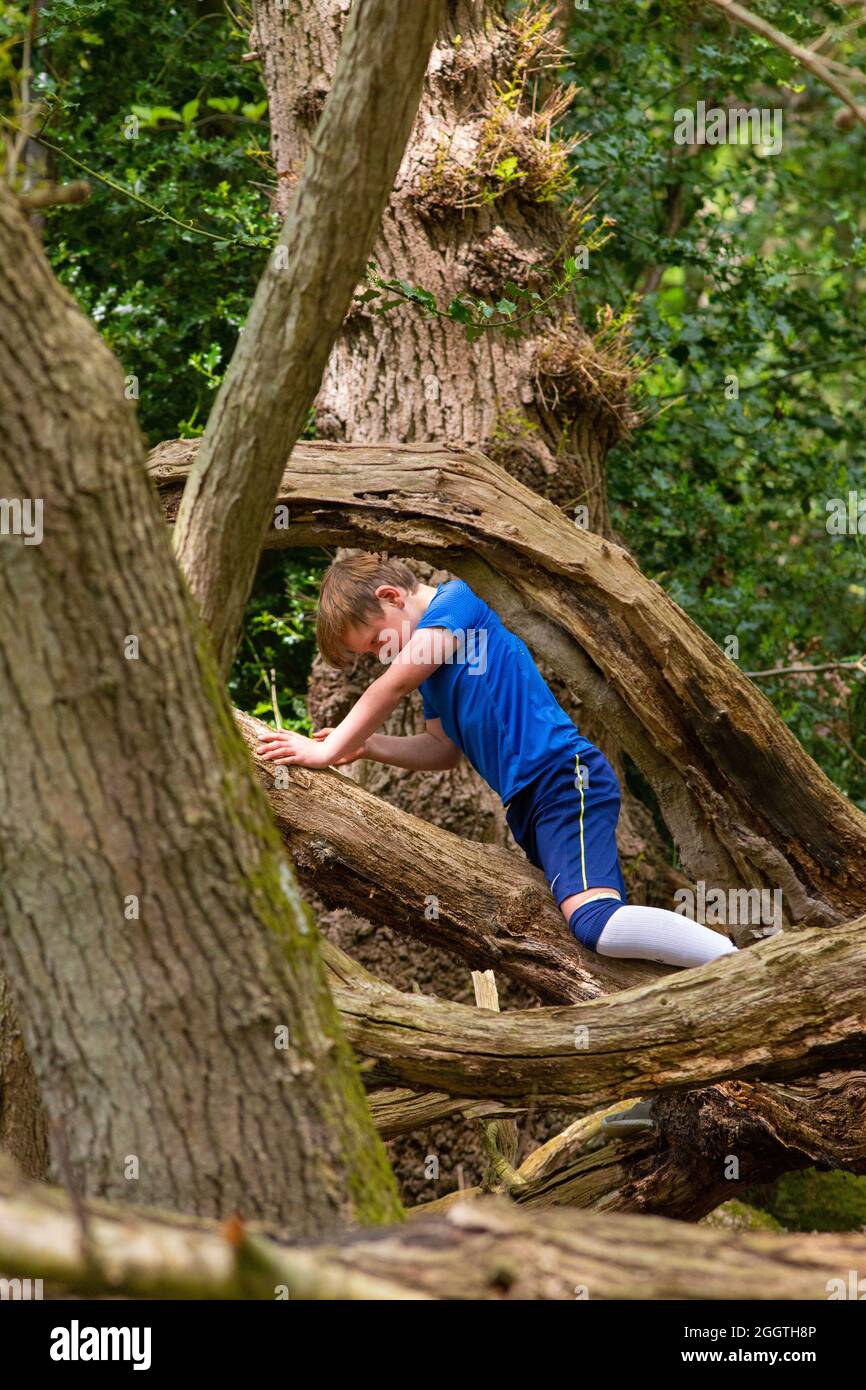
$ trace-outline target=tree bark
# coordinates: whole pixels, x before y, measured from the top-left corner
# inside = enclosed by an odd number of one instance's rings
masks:
[[[80,1194],[102,1194],[217,1215],[237,1211],[272,1219],[300,1236],[356,1219],[372,1223],[399,1215],[394,1181],[370,1118],[358,1072],[327,990],[316,934],[255,779],[144,470],[144,449],[118,363],[54,277],[12,196],[0,187],[0,495],[40,502],[45,529],[39,545],[8,535],[0,546],[0,702],[4,755],[0,763],[0,953],[50,1126],[52,1174]],[[28,406],[39,391],[38,415]]]
[[[498,300],[510,279],[526,289],[539,287],[583,240],[583,209],[578,198],[558,198],[567,181],[568,143],[551,135],[551,116],[564,95],[549,79],[557,67],[559,35],[541,8],[506,17],[503,0],[455,0],[434,49],[418,114],[373,253],[379,272],[429,289],[442,307],[463,292]],[[550,305],[519,340],[490,332],[479,342],[468,344],[461,326],[446,318],[426,318],[409,305],[376,317],[371,308],[355,304],[331,353],[317,402],[316,429],[319,437],[358,442],[440,440],[480,449],[538,492],[563,505],[581,504],[593,531],[610,533],[604,464],[608,448],[633,424],[626,334],[587,333],[570,295]],[[275,206],[285,209],[329,88],[346,8],[340,0],[310,0],[289,8],[273,0],[257,0],[253,46],[261,57],[270,110],[271,147],[277,176]],[[466,765],[428,778],[374,764],[349,772],[369,789],[460,834],[505,845],[511,840],[499,803]],[[609,740],[606,751],[621,775],[623,802],[620,820],[621,853],[637,893],[668,903],[676,882],[648,811],[627,790],[619,751]],[[313,666],[309,700],[315,718],[324,725],[338,722],[369,676],[370,662],[361,662],[354,679],[338,678],[317,658]],[[407,701],[385,725],[389,735],[412,735],[424,729],[420,701]],[[435,583],[447,575],[415,565],[421,579]],[[518,176],[505,182],[497,171],[512,160]]]
[[[763,695],[660,588],[641,574],[632,557],[612,543],[569,524],[563,514],[478,454],[433,445],[363,447],[317,443],[297,447],[283,475],[278,498],[290,509],[290,528],[268,532],[266,545],[350,544],[425,558],[464,576],[536,653],[550,662],[607,731],[630,753],[653,787],[687,873],[713,887],[781,890],[783,921],[825,926],[852,917],[866,907],[866,818],[814,763]],[[151,471],[171,521],[196,444],[181,441],[160,445],[151,455]],[[731,932],[739,942],[752,936],[740,923]]]
[[[80,1218],[65,1193],[25,1184],[0,1170],[0,1265],[9,1276],[52,1278],[71,1292],[149,1298],[385,1300],[429,1298],[465,1299],[826,1300],[834,1284],[866,1261],[866,1238],[858,1235],[738,1234],[646,1216],[523,1209],[500,1197],[457,1202],[444,1215],[428,1215],[375,1234],[353,1232],[336,1244],[287,1246],[258,1226],[227,1225],[89,1201],[84,1212],[88,1244],[83,1254]]]
[[[698,1220],[732,1195],[732,1184],[767,1183],[789,1170],[813,1166],[866,1174],[866,1073],[851,1069],[780,1082],[723,1081],[711,1087],[657,1093],[654,1106],[655,1133],[649,1138],[606,1142],[598,1127],[604,1115],[629,1104],[641,1091],[581,1117],[530,1155],[518,1170],[530,1185],[519,1200],[621,1210],[649,1211],[689,1220]],[[480,1120],[534,1110],[538,1097],[522,1102],[452,1096],[443,1093],[383,1088],[369,1092],[370,1107],[383,1134],[404,1132],[456,1114]],[[322,947],[333,985],[338,989],[376,996],[384,984],[329,942]],[[409,1210],[442,1209],[461,1195],[457,1193]],[[416,995],[402,995],[401,1004],[411,1015]],[[738,1172],[731,1172],[730,1156],[736,1155]],[[368,1085],[376,1085],[376,1076],[367,1070]],[[633,1027],[639,1036],[643,1021]]]
[[[554,195],[565,186],[566,146],[550,134],[551,111],[533,100],[535,80],[556,65],[555,38],[539,12],[506,18],[504,0],[455,0],[435,45],[419,110],[372,255],[385,278],[403,278],[432,292],[443,307],[462,291],[498,299],[508,280],[531,288],[545,270],[555,270],[581,239],[581,218]],[[317,434],[351,442],[449,440],[481,449],[554,502],[584,502],[594,531],[609,529],[603,458],[633,418],[626,401],[631,378],[621,359],[622,344],[609,349],[584,330],[571,299],[554,303],[521,340],[492,333],[469,345],[460,324],[438,318],[423,319],[411,305],[378,317],[362,305],[353,309],[331,355],[317,402]],[[319,142],[318,120],[329,89],[347,7],[342,0],[310,0],[289,7],[272,0],[256,0],[254,48],[260,53],[268,95],[278,210],[285,211],[310,141]],[[513,157],[518,177],[505,182],[495,170]]]
[[[47,1175],[48,1155],[47,1125],[36,1078],[23,1040],[22,1033],[5,978],[0,973],[0,1153],[10,1154],[28,1176],[41,1179]]]
[[[279,241],[258,284],[249,316],[212,410],[177,521],[175,539],[176,553],[213,639],[221,674],[228,675],[260,554],[262,536],[273,519],[273,499],[286,455],[305,425],[329,352],[364,270],[415,114],[431,46],[443,13],[443,0],[415,0],[410,6],[396,6],[389,0],[367,0],[353,9],[347,24],[334,83]]]

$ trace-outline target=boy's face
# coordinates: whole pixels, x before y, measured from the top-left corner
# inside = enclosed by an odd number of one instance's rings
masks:
[[[381,615],[352,626],[343,636],[343,643],[351,651],[357,654],[374,653],[383,663],[392,661],[411,637],[412,627],[405,606],[406,595],[403,590],[394,586],[381,586],[376,592],[382,611]]]

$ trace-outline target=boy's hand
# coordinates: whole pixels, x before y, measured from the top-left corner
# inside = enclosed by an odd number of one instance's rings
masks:
[[[256,748],[256,753],[264,760],[271,761],[276,765],[296,765],[314,768],[323,768],[328,765],[324,751],[318,743],[300,734],[286,730],[267,732],[261,736]]]
[[[257,754],[264,760],[272,761],[276,765],[297,765],[315,768],[348,764],[366,756],[366,743],[357,748],[329,762],[321,743],[334,730],[326,728],[314,733],[311,739],[287,730],[271,731],[262,735],[256,749]]]
[[[367,757],[367,746],[365,742],[352,751],[342,755],[329,764],[329,766],[338,766],[350,763]],[[333,732],[333,728],[324,728],[313,733],[312,738],[317,741],[326,738],[329,734]]]

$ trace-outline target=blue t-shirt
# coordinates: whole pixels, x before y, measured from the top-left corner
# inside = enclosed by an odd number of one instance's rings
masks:
[[[462,580],[451,580],[440,585],[416,628],[445,627],[459,635],[458,648],[420,685],[425,719],[440,718],[444,732],[461,749],[477,772],[507,803],[523,787],[536,778],[560,755],[571,758],[593,746],[577,729],[544,680],[524,642],[504,625],[496,613]]]

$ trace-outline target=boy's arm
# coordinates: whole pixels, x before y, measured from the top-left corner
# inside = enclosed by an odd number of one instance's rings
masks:
[[[284,731],[263,736],[258,749],[262,757],[278,764],[296,764],[314,767],[327,767],[365,742],[385,721],[405,696],[431,675],[454,650],[458,639],[450,630],[425,628],[414,632],[410,640],[382,675],[372,682],[339,725],[320,742]],[[431,634],[435,631],[438,636],[435,653],[432,649]]]
[[[457,766],[462,758],[462,751],[442,730],[441,719],[426,720],[426,730],[425,734],[410,736],[393,736],[374,734],[366,740],[363,756],[382,763],[412,770],[446,770]]]

